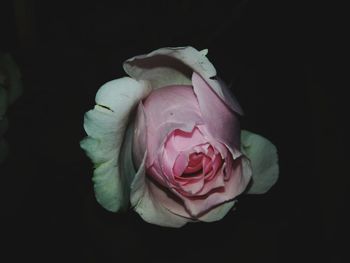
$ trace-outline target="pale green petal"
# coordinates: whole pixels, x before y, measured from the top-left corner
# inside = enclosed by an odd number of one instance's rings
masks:
[[[186,47],[168,47],[158,49],[146,55],[142,55],[131,58],[124,62],[123,66],[126,73],[130,76],[138,80],[148,80],[155,89],[170,85],[191,85],[191,77],[193,72],[198,72],[214,91],[231,109],[240,114],[243,114],[239,104],[233,95],[229,92],[227,87],[221,82],[216,79],[216,70],[207,57],[208,50],[199,51],[190,46]]]
[[[234,200],[221,204],[199,218],[200,221],[207,222],[213,222],[221,220],[233,207],[236,201],[237,200]]]
[[[132,181],[135,176],[136,172],[133,160],[133,145],[134,125],[134,121],[131,121],[125,133],[124,140],[121,151],[120,158],[120,164],[121,172],[124,176],[126,179],[126,183],[129,187],[130,186]],[[126,192],[129,196],[130,192],[130,191]]]
[[[253,172],[252,181],[251,185],[247,193],[252,194],[262,194],[267,192],[276,182],[278,178],[279,172],[277,149],[270,141],[263,137],[259,135],[243,130],[241,134],[241,144],[242,152],[250,159]]]
[[[127,206],[129,201],[128,192],[129,192],[126,178],[121,169],[120,153],[125,141],[125,134],[129,121],[129,116],[139,102],[148,94],[150,89],[146,82],[139,82],[130,78],[126,77],[120,79],[114,80],[107,83],[102,86],[97,93],[96,98],[96,107],[85,114],[84,123],[84,127],[88,137],[81,141],[81,146],[86,152],[91,159],[95,166],[93,179],[96,198],[101,205],[108,210],[115,212]]]

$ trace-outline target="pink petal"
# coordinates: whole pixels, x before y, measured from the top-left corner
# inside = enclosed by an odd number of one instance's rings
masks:
[[[230,172],[232,173],[228,181],[224,183],[224,186],[215,191],[210,192],[210,194],[199,197],[192,197],[180,196],[184,202],[186,208],[190,214],[194,217],[200,217],[209,210],[214,207],[222,203],[232,200],[244,191],[251,177],[251,170],[249,162],[246,158],[242,156],[241,158],[235,160],[234,163],[233,168]],[[218,185],[222,184],[223,176],[217,176],[217,181],[213,181]],[[213,189],[213,184],[207,188]],[[206,189],[203,189],[203,193]]]
[[[189,156],[187,152],[180,152],[177,157],[174,163],[172,168],[174,176],[181,176],[184,172],[187,166],[188,166]]]
[[[187,223],[192,221],[189,215],[185,210],[181,202],[169,196],[168,191],[164,191],[164,189],[160,187],[146,177],[145,161],[147,153],[145,155],[137,173],[136,174],[131,185],[130,201],[135,211],[147,222],[161,226],[174,227],[180,227]]]
[[[234,158],[232,159],[236,159],[243,155],[242,154],[238,149],[232,149],[229,146],[222,143],[214,138],[208,130],[208,128],[204,125],[199,125],[196,127],[200,130],[204,137],[208,142],[215,150],[215,153],[219,153],[220,154],[222,159],[226,159],[229,156]],[[210,151],[210,147],[209,146],[208,151]]]
[[[204,154],[202,153],[192,153],[189,157],[189,161],[187,165],[187,167],[185,167],[184,173],[189,174],[194,173],[202,169],[202,166]]]
[[[204,177],[202,176],[199,180],[194,183],[187,184],[182,186],[181,189],[177,189],[182,195],[187,196],[191,196],[195,195],[203,189],[204,183]]]
[[[147,186],[149,191],[152,196],[153,201],[154,203],[158,203],[158,206],[162,206],[163,207],[167,210],[170,215],[178,217],[180,216],[181,219],[185,221],[191,221],[191,217],[190,215],[186,210],[181,200],[177,196],[172,194],[169,190],[162,187],[154,183],[153,181],[146,178],[147,182]],[[193,221],[196,218],[192,218]]]
[[[174,145],[178,151],[187,151],[194,147],[195,146],[203,144],[207,142],[203,137],[200,131],[196,128],[194,128],[191,132],[187,132],[179,130],[175,130],[174,133]]]
[[[158,153],[158,157],[152,164],[154,168],[163,173],[168,186],[172,186],[175,187],[180,185],[175,181],[175,176],[180,176],[184,171],[187,166],[188,162],[189,150],[198,145],[205,143],[205,141],[202,135],[196,127],[191,132],[187,132],[179,130],[175,130],[169,135],[165,142],[161,147],[161,151]]]
[[[235,152],[235,150],[239,151],[240,147],[240,128],[239,121],[235,113],[228,108],[211,88],[204,80],[201,76],[194,72],[192,76],[192,80],[194,91],[197,97],[202,116],[205,122],[206,127],[214,139],[224,144],[229,148]]]
[[[155,90],[144,100],[144,106],[148,127],[147,126],[148,144],[147,148],[149,156],[146,165],[148,167],[153,164],[159,151],[164,143],[166,138],[173,130],[178,129],[186,131],[191,131],[195,125],[203,123],[198,105],[198,103],[191,86],[173,86]]]
[[[212,180],[217,174],[218,172],[224,164],[224,162],[219,154],[217,154],[213,159],[212,161],[211,159],[210,168],[211,168],[210,173],[207,173],[205,177],[205,181],[208,182]]]

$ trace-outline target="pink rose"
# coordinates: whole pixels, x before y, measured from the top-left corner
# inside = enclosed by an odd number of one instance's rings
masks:
[[[80,144],[95,164],[93,180],[97,201],[107,209],[115,212],[128,206],[130,201],[133,208],[147,222],[164,226],[179,227],[189,222],[208,222],[220,220],[234,206],[237,196],[246,190],[250,193],[265,193],[278,179],[278,169],[276,148],[269,141],[258,135],[245,131],[241,132],[238,116],[243,113],[238,103],[225,86],[215,78],[217,72],[206,56],[208,50],[198,51],[190,46],[181,48],[161,48],[147,55],[134,57],[124,62],[124,69],[129,76],[109,82],[102,86],[96,96],[96,107],[85,114],[84,126],[88,136]]]

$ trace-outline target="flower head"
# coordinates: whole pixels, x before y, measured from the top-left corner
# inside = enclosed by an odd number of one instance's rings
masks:
[[[162,48],[148,54],[131,58],[124,63],[124,69],[129,76],[109,82],[102,86],[96,96],[96,107],[85,115],[84,126],[88,136],[80,143],[96,166],[93,179],[97,199],[102,206],[111,211],[116,211],[128,206],[130,200],[132,207],[148,222],[164,226],[178,227],[190,222],[202,221],[209,222],[221,219],[233,206],[238,195],[245,191],[255,193],[265,193],[277,180],[278,170],[276,149],[270,142],[260,136],[241,130],[239,120],[242,110],[237,101],[224,84],[216,78],[216,70],[207,58],[207,50],[199,51],[191,47]]]

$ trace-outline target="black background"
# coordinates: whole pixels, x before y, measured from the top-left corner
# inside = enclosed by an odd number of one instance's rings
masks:
[[[325,259],[329,262],[341,262],[346,243],[338,242],[340,236],[345,236],[345,199],[348,195],[347,186],[341,176],[345,166],[345,130],[341,126],[346,120],[338,111],[345,112],[345,104],[340,103],[332,86],[323,86],[334,64],[325,62],[324,50],[321,46],[323,29],[320,25],[323,16],[317,5],[287,3],[282,4],[247,0],[224,2],[184,1],[113,1],[109,2],[49,1],[38,0],[24,1],[3,1],[1,8],[1,50],[10,52],[21,69],[24,89],[23,95],[8,111],[10,126],[6,136],[11,148],[10,154],[1,168],[1,216],[5,221],[1,237],[5,242],[3,248],[13,262],[32,259],[47,262],[298,262]],[[245,112],[242,122],[243,128],[260,134],[270,139],[278,148],[280,161],[280,180],[266,195],[240,197],[236,211],[230,212],[221,222],[189,224],[180,229],[164,228],[145,223],[133,210],[123,214],[115,214],[105,211],[94,199],[91,179],[92,165],[79,146],[79,142],[85,135],[83,128],[83,114],[93,106],[96,91],[105,82],[125,75],[122,69],[122,62],[129,57],[149,52],[160,47],[191,45],[198,49],[209,48],[208,56],[223,79],[233,85],[234,92]]]

